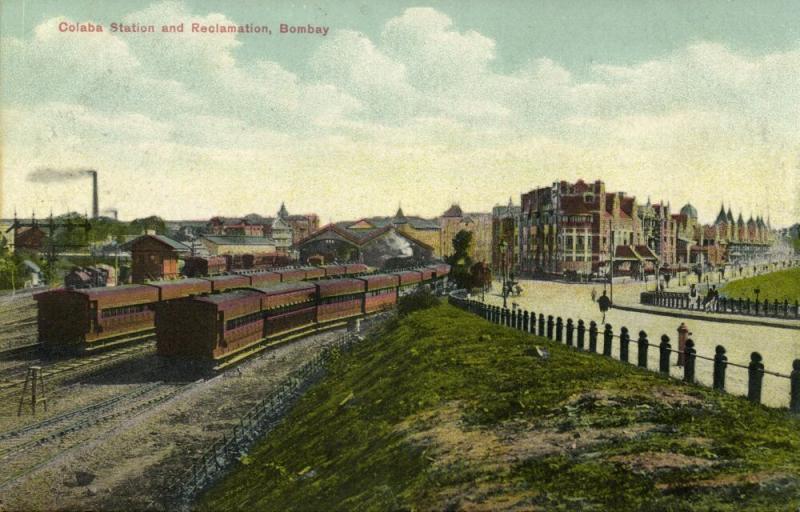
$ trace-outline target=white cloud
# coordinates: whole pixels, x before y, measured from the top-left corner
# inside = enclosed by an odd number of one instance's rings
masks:
[[[665,56],[630,66],[595,65],[589,79],[580,80],[561,64],[545,57],[531,60],[510,73],[495,72],[496,44],[490,37],[455,25],[449,17],[433,8],[414,8],[386,21],[377,39],[345,28],[333,32],[293,71],[266,59],[238,57],[243,41],[234,34],[123,36],[108,33],[77,37],[57,32],[58,17],[40,23],[29,40],[2,37],[0,78],[7,173],[25,173],[35,165],[75,165],[94,160],[108,173],[130,180],[149,172],[144,192],[108,192],[125,209],[146,214],[173,179],[188,184],[163,202],[168,209],[184,200],[203,214],[238,210],[226,204],[249,201],[242,211],[290,197],[303,210],[323,209],[336,217],[353,217],[385,208],[386,200],[401,200],[421,213],[435,214],[456,199],[473,209],[482,209],[528,188],[560,178],[604,178],[617,188],[680,200],[686,195],[703,208],[703,200],[686,191],[704,191],[713,210],[723,189],[727,199],[755,207],[766,198],[753,199],[753,178],[769,183],[790,183],[771,190],[774,219],[787,218],[797,199],[800,104],[800,48],[766,55],[746,55],[715,42],[698,42]],[[159,24],[174,21],[228,24],[236,21],[221,12],[195,13],[180,1],[157,3],[124,17],[124,22]],[[196,180],[203,173],[226,173],[212,196],[203,190]],[[269,179],[269,188],[260,199],[251,183]],[[419,185],[430,183],[448,188],[447,192]],[[337,191],[364,201],[342,200]],[[8,183],[20,186],[24,180],[16,175]]]

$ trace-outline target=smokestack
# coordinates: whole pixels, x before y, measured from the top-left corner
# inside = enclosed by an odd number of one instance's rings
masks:
[[[98,187],[98,179],[96,170],[88,170],[92,177],[93,194],[92,213],[92,219],[97,219],[99,216],[99,210]]]

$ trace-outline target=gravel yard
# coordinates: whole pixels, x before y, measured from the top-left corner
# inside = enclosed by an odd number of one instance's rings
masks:
[[[120,364],[115,368],[52,390],[49,416],[81,408],[119,394],[127,393],[144,384],[167,380],[160,392],[180,388],[179,394],[151,408],[102,422],[59,439],[9,456],[18,459],[13,465],[5,464],[0,477],[0,483],[13,478],[19,466],[42,465],[28,475],[0,486],[0,510],[27,510],[36,509],[59,510],[89,509],[120,510],[163,509],[162,498],[168,487],[204,449],[230,431],[244,413],[288,374],[309,359],[322,347],[342,334],[341,330],[314,335],[270,350],[260,356],[209,380],[193,382],[184,371],[169,371],[155,355],[148,355]],[[19,428],[21,421],[6,413],[0,420],[0,430]],[[28,417],[22,421],[30,424],[34,418]]]

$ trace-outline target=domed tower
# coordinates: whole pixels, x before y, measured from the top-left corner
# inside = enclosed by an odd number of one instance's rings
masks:
[[[680,214],[685,216],[690,219],[697,220],[698,214],[696,208],[689,203],[688,203],[682,207],[680,211]]]

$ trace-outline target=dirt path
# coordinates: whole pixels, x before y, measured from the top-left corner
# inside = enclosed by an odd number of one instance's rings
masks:
[[[168,487],[181,472],[213,442],[227,434],[245,412],[293,370],[312,357],[320,348],[338,337],[343,331],[331,331],[275,348],[262,356],[212,379],[192,384],[176,396],[148,410],[115,422],[102,424],[80,435],[79,442],[62,453],[58,454],[59,441],[47,443],[40,449],[57,453],[53,460],[30,475],[1,490],[0,510],[122,510],[163,509],[162,498]]]

